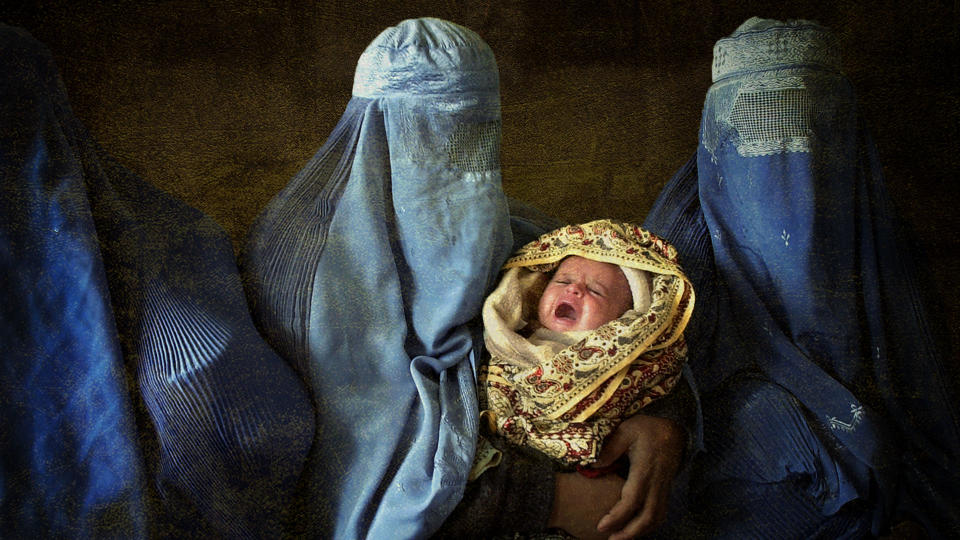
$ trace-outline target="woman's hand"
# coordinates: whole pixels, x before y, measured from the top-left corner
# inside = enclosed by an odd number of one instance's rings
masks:
[[[619,499],[624,483],[623,479],[613,474],[591,479],[579,473],[557,473],[556,478],[554,500],[548,527],[559,528],[580,539],[605,539],[608,535],[598,531],[597,524]]]
[[[622,423],[605,441],[595,468],[609,466],[626,453],[629,460],[629,474],[621,489],[619,498],[597,525],[597,531],[617,540],[637,537],[655,530],[666,518],[671,484],[680,467],[686,436],[684,430],[673,421],[651,416],[635,415]]]

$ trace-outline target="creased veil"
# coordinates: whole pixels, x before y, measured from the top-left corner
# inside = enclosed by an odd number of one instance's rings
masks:
[[[241,264],[255,318],[272,345],[294,363],[308,383],[316,406],[317,429],[299,511],[305,532],[341,538],[372,537],[418,538],[434,532],[460,499],[473,456],[478,424],[473,359],[478,335],[467,323],[478,314],[483,298],[512,244],[507,202],[501,188],[499,157],[500,129],[498,71],[490,48],[472,31],[439,19],[406,20],[380,34],[361,55],[355,74],[352,100],[324,146],[270,203],[252,229]]]
[[[698,292],[698,309],[687,331],[692,367],[703,395],[706,449],[690,487],[704,505],[691,513],[717,535],[778,534],[791,529],[798,537],[879,534],[890,524],[905,518],[921,522],[933,536],[948,536],[958,523],[958,453],[960,445],[955,387],[934,342],[920,299],[915,253],[898,238],[874,147],[859,118],[852,88],[840,68],[838,40],[827,28],[805,21],[780,22],[753,18],[714,47],[713,83],[704,105],[698,154],[670,181],[649,214],[644,226],[674,242]]]
[[[4,356],[0,379],[0,530],[2,537],[174,537],[194,534],[225,537],[270,537],[282,534],[281,519],[304,465],[313,432],[312,412],[306,390],[296,374],[260,339],[248,311],[229,239],[214,221],[128,172],[99,148],[72,113],[49,52],[24,31],[0,25],[0,304],[0,347]]]

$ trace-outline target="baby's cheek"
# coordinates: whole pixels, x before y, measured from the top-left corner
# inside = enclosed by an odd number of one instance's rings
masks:
[[[546,291],[540,298],[537,309],[537,316],[539,320],[544,320],[547,316],[549,314],[550,296]]]

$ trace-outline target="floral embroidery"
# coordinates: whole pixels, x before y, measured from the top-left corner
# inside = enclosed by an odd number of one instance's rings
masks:
[[[851,419],[850,422],[845,422],[841,421],[835,417],[828,417],[828,422],[832,430],[841,430],[847,432],[851,432],[855,431],[856,427],[862,420],[864,413],[864,408],[862,405],[850,404]]]

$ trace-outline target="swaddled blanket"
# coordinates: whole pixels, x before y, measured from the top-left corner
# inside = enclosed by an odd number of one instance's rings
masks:
[[[682,333],[693,311],[694,290],[678,264],[676,250],[662,239],[632,224],[600,220],[577,226],[564,227],[544,235],[520,249],[505,265],[501,282],[484,304],[485,344],[492,357],[481,373],[481,401],[486,427],[518,445],[527,445],[567,464],[590,463],[596,459],[602,439],[624,419],[671,390],[679,378],[687,353]],[[634,308],[594,330],[560,333],[541,328],[527,335],[549,273],[557,267],[562,259],[573,255],[621,266],[631,283]],[[651,277],[647,299],[638,293],[637,279],[631,269],[647,273]]]

